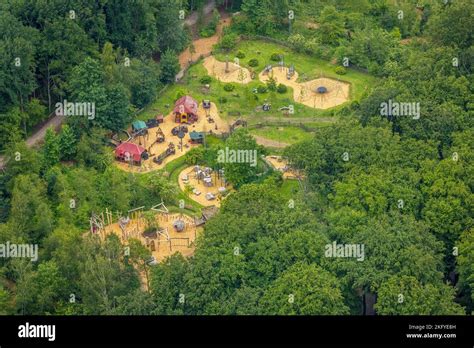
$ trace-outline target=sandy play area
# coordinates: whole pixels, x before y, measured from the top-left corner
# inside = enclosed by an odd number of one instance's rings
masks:
[[[232,82],[245,84],[251,82],[251,75],[249,70],[236,64],[229,58],[229,72],[224,71],[227,63],[216,60],[212,55],[204,59],[203,64],[207,71],[209,75],[214,77],[223,82],[227,83]]]
[[[288,161],[280,156],[272,155],[271,155],[264,157],[268,164],[269,164],[277,170],[283,173],[283,178],[286,179],[295,179],[302,176],[299,172],[295,170],[288,166]]]
[[[188,197],[204,206],[209,206],[214,205],[219,207],[224,195],[232,189],[229,184],[226,185],[223,178],[219,178],[216,171],[214,171],[208,175],[205,174],[205,167],[191,166],[183,170],[179,175],[179,185],[181,190],[185,191],[189,187],[190,192]],[[207,180],[209,184],[205,184]]]
[[[298,77],[298,73],[295,71],[294,75],[288,80],[287,77],[288,67],[273,67],[272,71],[266,74],[263,70],[259,75],[259,79],[263,82],[266,82],[272,75],[277,83],[281,83],[294,89],[294,100],[307,106],[319,109],[327,109],[344,103],[349,100],[349,96],[350,84],[345,82],[323,77],[301,83],[297,81]],[[325,87],[327,91],[321,94],[316,91],[317,87]]]
[[[198,121],[191,125],[187,125],[188,131],[183,139],[183,149],[180,148],[180,139],[176,136],[172,135],[171,130],[180,124],[175,122],[173,113],[168,114],[164,119],[164,122],[159,125],[165,136],[165,141],[161,143],[156,143],[157,135],[157,128],[152,128],[148,130],[148,136],[143,136],[137,137],[131,141],[146,148],[150,154],[149,159],[143,160],[141,166],[128,164],[124,162],[114,161],[121,169],[132,172],[147,172],[160,169],[173,160],[182,156],[192,148],[200,145],[194,145],[189,142],[190,138],[189,133],[192,131],[203,132],[207,133],[211,131],[216,134],[230,131],[228,123],[220,118],[218,110],[215,104],[211,102],[210,115],[214,122],[210,123],[207,118],[205,110],[200,102],[198,110]],[[164,152],[168,147],[171,141],[176,147],[176,153],[164,159],[160,165],[152,161],[154,157]]]
[[[160,233],[151,234],[147,237],[143,235],[146,227],[146,223],[144,219],[136,216],[125,225],[123,232],[118,222],[109,225],[105,227],[102,236],[113,233],[119,236],[122,242],[127,244],[128,239],[132,238],[140,240],[143,244],[148,247],[157,261],[161,261],[165,258],[177,252],[181,253],[184,256],[191,256],[194,252],[194,242],[197,235],[202,231],[201,227],[196,228],[193,220],[190,216],[179,214],[175,214],[157,213],[155,217],[158,224]],[[172,224],[178,220],[184,221],[184,229],[179,233]]]

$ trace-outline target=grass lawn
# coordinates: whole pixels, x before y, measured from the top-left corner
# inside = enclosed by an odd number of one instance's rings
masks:
[[[260,136],[276,141],[283,142],[289,144],[293,144],[305,140],[312,138],[312,132],[307,132],[299,127],[293,126],[271,127],[265,127],[252,129],[249,133]]]
[[[292,180],[284,180],[279,190],[279,194],[280,193],[282,198],[286,200],[288,200],[294,198],[297,193],[300,189],[298,181],[296,180],[290,179]]]
[[[309,118],[316,123],[319,118],[333,117],[334,112],[342,108],[345,104],[326,110],[320,110],[309,107],[294,101],[292,88],[288,88],[287,93],[268,92],[261,94],[253,94],[253,89],[263,83],[257,79],[245,85],[234,83],[235,89],[231,93],[223,90],[225,83],[220,82],[213,78],[210,84],[210,90],[206,91],[198,80],[202,77],[208,75],[200,60],[189,69],[183,78],[179,83],[170,86],[148,107],[138,115],[139,119],[145,120],[152,117],[158,113],[168,114],[172,109],[176,100],[179,95],[190,94],[197,100],[209,99],[217,104],[221,117],[235,119],[241,116],[245,117],[254,122],[270,117],[282,117],[282,112],[277,110],[283,106],[294,105],[295,113],[292,117],[303,118]],[[254,69],[257,74],[264,68],[265,64],[271,63],[270,58],[271,54],[276,53],[284,54],[286,64],[293,64],[300,75],[300,79],[304,78],[311,79],[319,77],[322,71],[324,76],[338,78],[347,82],[351,83],[351,88],[353,100],[359,99],[363,94],[365,90],[374,86],[377,79],[369,75],[349,69],[346,75],[338,75],[334,73],[335,66],[326,61],[303,54],[294,52],[290,49],[276,44],[255,40],[244,40],[239,43],[234,50],[229,53],[229,58],[233,59],[237,51],[243,51],[247,56],[240,60],[242,66],[249,68],[248,61],[253,58],[259,59],[259,65]],[[255,110],[257,106],[261,106],[266,100],[272,104],[272,109],[267,112]],[[225,62],[225,53],[216,52],[216,58]],[[220,102],[224,96],[227,102]]]
[[[240,65],[249,68],[248,64],[249,60],[254,58],[259,61],[259,65],[254,70],[260,72],[268,64],[277,64],[269,59],[273,53],[283,54],[285,63],[287,65],[293,64],[299,75],[299,81],[310,80],[320,77],[322,73],[326,77],[334,78],[351,83],[351,88],[352,100],[359,100],[366,90],[372,88],[378,79],[368,74],[348,68],[346,75],[339,75],[334,72],[335,66],[327,61],[307,55],[302,53],[298,53],[287,47],[259,40],[242,40],[228,55],[232,59],[239,50],[245,53],[246,57],[240,60]],[[218,53],[215,55],[218,60],[225,61],[225,53]]]
[[[145,120],[151,118],[159,113],[168,114],[172,109],[179,95],[189,94],[199,102],[206,98],[217,104],[221,119],[236,119],[242,116],[257,122],[265,117],[280,117],[284,114],[278,108],[294,104],[295,116],[308,118],[309,117],[318,117],[319,111],[293,101],[293,92],[290,87],[286,93],[282,94],[274,92],[269,92],[257,95],[252,92],[253,89],[262,84],[259,80],[255,80],[245,85],[234,83],[235,89],[231,93],[223,90],[225,84],[213,78],[210,84],[211,88],[208,92],[204,90],[202,85],[199,81],[200,78],[207,75],[207,70],[202,66],[202,62],[198,62],[188,70],[181,82],[168,87],[155,102],[138,115],[138,119]],[[272,104],[272,109],[267,112],[255,110],[257,106],[261,106],[266,100]],[[222,98],[226,98],[226,102],[221,102]]]
[[[170,173],[169,174],[168,180],[175,184],[177,187],[177,191],[178,193],[176,198],[178,201],[182,198],[185,202],[186,207],[189,207],[193,209],[184,209],[189,214],[195,216],[200,215],[198,214],[204,206],[187,197],[185,193],[180,190],[179,185],[179,175],[185,168],[189,166],[185,160],[185,156],[182,156],[166,164],[162,171]],[[180,210],[178,207],[172,207],[175,211],[176,209]]]

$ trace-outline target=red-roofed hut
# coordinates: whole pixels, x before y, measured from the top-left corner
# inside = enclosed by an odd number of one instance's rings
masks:
[[[128,142],[124,142],[116,147],[115,152],[115,159],[128,162],[131,160],[137,164],[141,164],[142,159],[146,159],[147,155],[146,149],[136,144]]]

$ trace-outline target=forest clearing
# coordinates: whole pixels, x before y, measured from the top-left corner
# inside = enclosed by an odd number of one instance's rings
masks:
[[[296,315],[320,325],[322,341],[330,333],[329,322],[339,330],[335,337],[347,343],[373,343],[360,316],[373,316],[372,331],[407,344],[413,316],[439,317],[456,326],[457,341],[444,336],[442,343],[458,343],[469,332],[459,322],[471,319],[474,308],[474,35],[474,3],[469,0],[356,0],[253,1],[241,0],[63,1],[5,0],[0,3],[0,275],[0,315],[17,320],[33,315],[38,323],[58,320],[58,344],[69,336],[61,319],[91,318],[76,344],[96,332],[97,343],[122,344],[107,331],[97,334],[103,323],[115,319],[114,330],[126,336],[143,319],[136,341],[159,329],[161,343],[170,338],[201,343],[213,329],[232,339],[235,315],[268,341],[291,332],[296,343],[304,327],[279,317]],[[273,334],[253,321],[264,320],[274,317]],[[404,325],[389,325],[393,315]],[[337,324],[332,321],[344,316],[352,318]],[[191,322],[180,322],[182,316],[192,317]]]

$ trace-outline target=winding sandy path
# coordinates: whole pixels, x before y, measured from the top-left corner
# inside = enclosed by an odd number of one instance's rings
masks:
[[[205,57],[211,54],[213,46],[218,43],[223,32],[223,28],[229,26],[231,22],[231,19],[229,15],[225,13],[220,13],[221,18],[217,27],[216,33],[212,36],[208,38],[200,38],[193,41],[195,51],[192,55],[189,47],[182,52],[179,56],[179,62],[182,69],[186,69],[190,64],[190,63],[198,60],[201,56]]]

